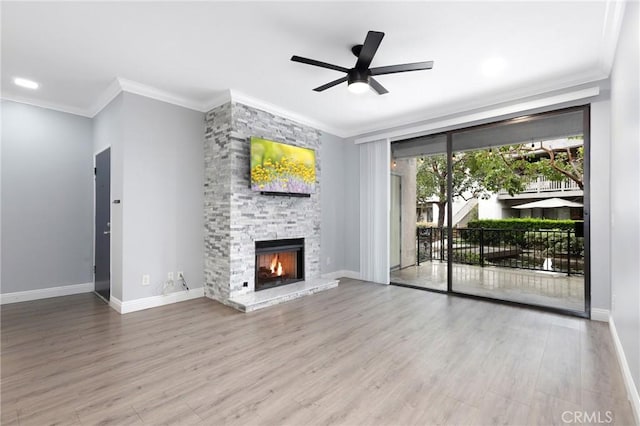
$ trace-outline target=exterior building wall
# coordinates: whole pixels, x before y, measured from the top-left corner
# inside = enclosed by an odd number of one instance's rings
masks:
[[[417,167],[415,158],[394,160],[395,165],[392,169],[392,173],[401,176],[401,246],[400,267],[402,268],[416,264],[416,224],[417,220],[416,205],[416,177]]]

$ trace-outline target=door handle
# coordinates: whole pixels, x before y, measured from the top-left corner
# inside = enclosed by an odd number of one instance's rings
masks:
[[[110,234],[112,232],[108,231],[104,231],[103,234],[106,235]]]

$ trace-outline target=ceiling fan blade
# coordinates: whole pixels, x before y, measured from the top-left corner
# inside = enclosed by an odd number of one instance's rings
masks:
[[[370,86],[380,95],[382,95],[388,93],[388,90],[381,85],[378,81],[370,77],[369,82]]]
[[[365,70],[369,67],[376,52],[385,34],[383,32],[369,31],[367,35],[364,43],[361,49],[355,68],[361,70]]]
[[[406,64],[388,66],[372,68],[370,70],[370,75],[379,75],[397,73],[413,71],[424,70],[428,70],[433,68],[434,61],[428,61],[424,62],[421,62]]]
[[[347,76],[340,78],[328,83],[313,89],[314,91],[319,92],[323,91],[339,84],[347,81]]]
[[[310,65],[326,68],[347,73],[349,69],[340,66],[327,63],[294,55],[291,57],[291,61],[303,63]]]

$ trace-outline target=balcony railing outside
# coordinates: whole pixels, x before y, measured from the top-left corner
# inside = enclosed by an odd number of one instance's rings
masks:
[[[536,181],[530,182],[522,192],[523,193],[535,193],[554,192],[577,191],[582,191],[575,181],[568,179],[557,181],[552,180],[542,177],[538,177]],[[508,195],[507,190],[500,190],[499,195]]]
[[[475,228],[454,228],[453,239],[452,262],[457,263],[485,266],[491,266],[565,273],[569,275],[584,275],[584,237],[576,235],[575,230],[514,230]],[[448,255],[447,233],[445,228],[417,228],[417,264],[429,261],[447,261]]]

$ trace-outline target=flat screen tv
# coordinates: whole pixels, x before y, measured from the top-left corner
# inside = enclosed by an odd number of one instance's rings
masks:
[[[250,146],[251,170],[251,190],[274,195],[300,195],[305,196],[315,192],[316,175],[315,162],[315,151],[312,149],[299,147],[255,137],[251,137]]]

